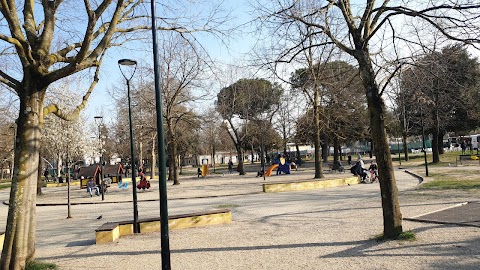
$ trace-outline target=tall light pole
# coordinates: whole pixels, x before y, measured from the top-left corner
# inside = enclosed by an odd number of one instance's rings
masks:
[[[103,173],[103,153],[101,135],[101,127],[103,119],[103,117],[101,116],[95,116],[94,119],[98,127],[98,134],[100,153],[99,159],[100,167],[100,182],[101,188],[102,202],[104,199],[104,192]]]
[[[162,270],[171,270],[169,239],[168,216],[167,194],[166,181],[166,166],[165,147],[164,138],[163,117],[162,113],[163,109],[162,102],[160,77],[159,66],[158,46],[157,41],[157,35],[156,14],[155,1],[151,1],[152,32],[153,44],[154,67],[155,83],[156,110],[157,124],[157,130],[159,170],[160,215],[161,221],[161,248]]]
[[[135,164],[134,147],[134,135],[132,121],[132,111],[130,89],[130,81],[136,71],[137,63],[136,61],[128,59],[122,59],[118,61],[119,68],[123,76],[126,80],[127,86],[128,104],[129,112],[129,123],[130,135],[131,157],[132,176],[133,202],[133,221],[134,233],[139,233],[138,218],[138,207],[137,196]],[[122,66],[129,67],[128,70],[131,74],[128,74],[131,76],[127,76],[122,69]]]

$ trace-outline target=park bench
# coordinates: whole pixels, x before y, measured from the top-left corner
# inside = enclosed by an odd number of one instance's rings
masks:
[[[179,229],[197,227],[211,225],[230,223],[232,221],[231,210],[229,209],[220,209],[218,210],[206,211],[187,214],[175,215],[169,216],[169,229]],[[120,237],[126,235],[132,235],[134,231],[133,228],[133,220],[125,220],[127,221],[109,222],[105,223],[96,229],[96,244],[102,244],[116,241]],[[140,229],[140,233],[160,232],[160,217],[138,220],[138,224]]]
[[[479,160],[479,156],[477,155],[465,154],[461,154],[459,158],[461,160]]]

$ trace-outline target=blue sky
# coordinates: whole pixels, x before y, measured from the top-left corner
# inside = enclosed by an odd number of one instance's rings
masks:
[[[103,114],[107,120],[113,116],[110,112],[114,109],[113,102],[110,97],[107,90],[113,87],[122,87],[122,83],[126,90],[125,81],[121,74],[117,64],[118,60],[124,58],[131,58],[148,65],[153,68],[153,56],[151,44],[145,43],[139,43],[143,50],[138,51],[113,49],[108,52],[103,64],[99,82],[91,96],[87,106],[87,118],[93,120],[94,115]],[[208,33],[195,33],[194,36],[212,59],[224,63],[233,63],[238,64],[245,59],[245,54],[249,52],[255,43],[254,37],[247,34],[241,35],[236,34],[231,36],[226,40],[222,40]],[[252,20],[248,13],[250,8],[248,1],[228,0],[224,2],[224,8],[230,11],[229,21],[225,28],[229,28],[239,25],[243,25]],[[161,13],[157,6],[157,12],[159,17]]]

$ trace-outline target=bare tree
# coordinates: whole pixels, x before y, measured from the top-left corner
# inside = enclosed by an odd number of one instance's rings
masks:
[[[41,131],[44,116],[52,113],[65,120],[74,120],[86,104],[99,79],[99,72],[105,55],[108,49],[142,37],[141,32],[149,29],[143,0],[93,1],[83,1],[81,9],[76,1],[51,0],[33,1],[8,1],[0,1],[0,10],[4,27],[0,33],[0,40],[9,52],[1,55],[3,63],[9,63],[8,71],[3,66],[0,70],[0,82],[20,98],[17,139],[19,145],[15,150],[15,163],[18,167],[14,174],[11,191],[5,239],[0,262],[0,269],[23,269],[26,262],[35,259],[35,197],[38,174],[39,155]],[[71,75],[81,73],[87,76],[89,71],[93,72],[88,77],[90,81],[78,106],[70,113],[63,110],[56,104],[45,105],[45,96],[50,85]],[[182,32],[185,37],[192,32],[202,30],[217,33],[215,26],[225,21],[225,17],[216,16],[219,6],[206,5],[213,8],[205,17],[190,18],[186,16],[166,16],[162,18],[162,30]],[[165,6],[165,12],[172,10]]]
[[[372,139],[375,146],[376,159],[379,165],[379,173],[384,222],[384,237],[389,238],[397,238],[402,232],[402,217],[398,200],[398,194],[387,137],[384,120],[387,113],[384,100],[382,96],[392,76],[385,75],[387,70],[380,70],[374,54],[375,50],[389,50],[388,45],[393,44],[394,52],[398,41],[409,41],[408,37],[400,37],[393,21],[396,17],[403,16],[407,18],[413,17],[426,22],[436,28],[448,38],[476,44],[479,31],[477,14],[480,6],[469,1],[439,1],[435,2],[409,1],[367,1],[363,4],[352,4],[348,0],[324,1],[301,1],[279,0],[271,4],[266,4],[261,7],[269,23],[286,32],[292,24],[301,23],[312,28],[311,35],[318,35],[327,36],[331,43],[352,57],[357,61],[360,74],[364,87],[369,110]],[[303,51],[308,49],[295,44],[288,44],[287,50],[294,51]],[[281,56],[287,58],[295,57],[295,53],[281,54]],[[394,43],[385,43],[381,41],[390,36]],[[313,44],[309,47],[319,46],[323,44]]]

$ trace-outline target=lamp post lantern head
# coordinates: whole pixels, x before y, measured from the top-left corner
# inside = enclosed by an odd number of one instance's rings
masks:
[[[94,120],[97,125],[100,125],[103,118],[103,116],[94,116]]]
[[[119,68],[123,76],[127,81],[127,83],[133,76],[136,70],[137,66],[137,61],[129,59],[119,59],[118,62]],[[124,74],[124,71],[122,70],[122,66],[125,66],[129,68],[126,68],[128,72],[126,73],[132,73],[130,74]],[[129,75],[131,76],[128,76]]]
[[[119,61],[118,59],[118,64],[121,65],[132,66],[137,65],[137,61],[129,59],[120,59]]]

